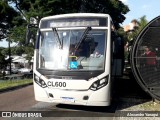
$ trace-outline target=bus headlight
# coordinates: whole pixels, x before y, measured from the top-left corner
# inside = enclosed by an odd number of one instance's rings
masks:
[[[95,91],[107,85],[108,81],[108,75],[106,78],[99,80],[95,81],[91,86],[90,89],[94,91]]]
[[[37,75],[34,75],[34,80],[37,84],[43,88],[47,87],[47,86],[44,80],[40,79]]]

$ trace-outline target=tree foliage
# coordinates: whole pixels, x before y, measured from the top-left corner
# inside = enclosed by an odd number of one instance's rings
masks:
[[[0,40],[8,37],[8,33],[10,32],[10,29],[18,25],[22,25],[21,24],[23,20],[20,15],[15,9],[10,6],[7,0],[1,0],[0,3],[0,17],[1,15],[0,24]]]
[[[118,34],[124,39],[125,51],[125,58],[128,59],[129,58],[128,55],[130,51],[131,47],[141,31],[147,24],[148,22],[145,15],[143,16],[138,20],[136,18],[135,21],[137,21],[137,26],[135,26],[135,27],[132,31],[124,32],[124,29],[122,27],[118,29]]]
[[[113,22],[116,28],[119,28],[120,27],[119,24],[123,23],[123,22],[125,19],[124,13],[125,15],[129,10],[128,6],[124,5],[121,1],[117,0],[98,0],[100,1],[92,0],[83,0],[86,1],[82,4],[81,9],[84,12],[88,12],[101,13],[105,13],[111,15]]]
[[[31,60],[31,56],[33,56],[33,46],[34,45],[30,44],[27,46],[25,46],[26,27],[29,22],[30,17],[38,17],[38,21],[39,20],[43,17],[48,16],[60,14],[73,13],[101,13],[110,14],[114,23],[116,28],[119,28],[121,23],[125,20],[125,16],[124,16],[129,10],[128,6],[124,5],[121,1],[117,0],[66,0],[1,0],[0,3],[0,14],[2,19],[0,19],[0,31],[2,31],[0,34],[0,39],[5,38],[11,42],[16,42],[18,46],[11,48],[11,54],[15,54],[20,55],[24,53],[28,54],[27,58]],[[3,54],[8,54],[8,50],[6,49],[7,50],[2,50]]]
[[[19,10],[26,20],[29,21],[29,19],[32,15],[34,17],[38,16],[39,18],[39,19],[46,16],[59,14],[72,13],[79,13],[83,12],[88,13],[103,13],[110,14],[117,29],[119,27],[119,23],[120,24],[125,20],[125,16],[124,16],[129,10],[128,6],[124,5],[121,1],[117,0],[77,0],[37,0],[9,0],[15,3],[15,7]]]
[[[132,31],[124,32],[124,30],[121,26],[118,30],[118,34],[124,38],[126,43],[128,41],[135,40],[136,39],[138,35],[141,31],[147,24],[148,22],[145,15],[143,16],[138,20],[139,19],[135,19],[137,22],[137,27],[136,25]]]
[[[142,29],[146,26],[148,22],[145,15],[143,16],[138,20],[137,21],[137,26],[135,27],[133,32],[128,33],[128,41],[135,40],[140,32],[141,32]]]
[[[139,27],[138,31],[140,32],[148,23],[147,18],[146,20],[146,15],[145,15],[141,17],[138,22],[138,27]]]

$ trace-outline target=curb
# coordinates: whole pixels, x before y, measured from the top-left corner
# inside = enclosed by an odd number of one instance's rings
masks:
[[[0,90],[0,94],[6,92],[10,92],[8,91],[19,89],[23,87],[30,86],[28,85],[33,85],[33,83],[27,83],[29,84],[20,85],[7,88],[1,89]]]

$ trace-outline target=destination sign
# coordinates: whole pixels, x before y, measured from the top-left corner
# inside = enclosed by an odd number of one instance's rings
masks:
[[[76,18],[78,17],[74,18],[76,17],[72,18],[55,19],[45,20],[41,21],[41,23],[40,27],[42,28],[46,28],[59,27],[80,27],[93,26],[91,27],[95,26],[93,27],[103,26],[107,27],[107,18],[93,17],[84,17]]]

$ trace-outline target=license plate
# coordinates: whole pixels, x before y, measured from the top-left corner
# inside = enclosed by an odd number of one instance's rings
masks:
[[[61,97],[62,101],[67,102],[75,102],[75,99],[70,97]]]

